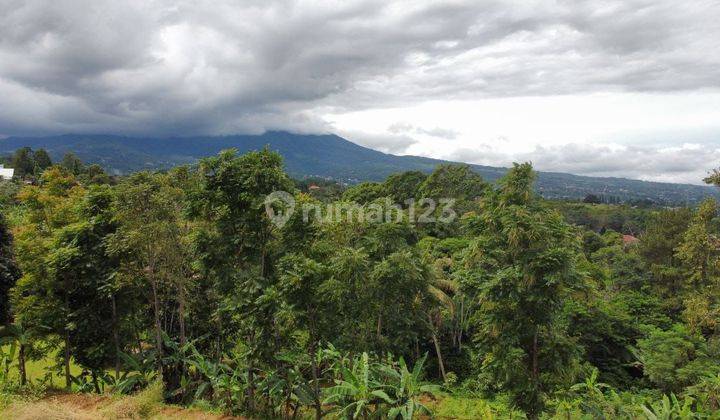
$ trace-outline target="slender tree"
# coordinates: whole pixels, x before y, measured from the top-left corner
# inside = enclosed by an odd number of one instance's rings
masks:
[[[255,411],[255,376],[257,363],[272,360],[272,343],[276,334],[273,312],[276,307],[276,300],[264,296],[266,291],[272,291],[276,280],[274,269],[275,230],[265,210],[264,202],[268,194],[278,191],[292,191],[292,183],[282,169],[282,158],[276,153],[266,149],[237,157],[234,150],[223,151],[216,157],[205,159],[200,164],[200,181],[198,187],[190,194],[188,213],[199,225],[195,246],[199,256],[199,269],[215,286],[220,295],[224,295],[223,310],[215,315],[217,325],[218,355],[222,354],[222,336],[231,323],[239,331],[250,350],[247,371],[248,382],[247,397],[249,411]]]
[[[0,326],[9,323],[11,319],[10,300],[10,289],[13,287],[20,276],[20,271],[15,260],[11,234],[1,207],[0,208]]]
[[[176,305],[178,296],[183,296],[183,292],[178,293],[179,279],[187,275],[189,262],[184,258],[186,252],[182,241],[184,225],[182,220],[183,198],[183,190],[177,186],[167,174],[137,173],[118,186],[113,208],[114,214],[114,221],[118,226],[117,230],[107,239],[108,251],[120,261],[118,273],[128,287],[149,291],[146,295],[152,318],[152,335],[154,343],[156,368],[166,382],[166,386],[173,391],[179,382],[177,369],[164,369],[163,361],[164,351],[164,335],[175,337],[174,321],[177,317],[171,308]]]

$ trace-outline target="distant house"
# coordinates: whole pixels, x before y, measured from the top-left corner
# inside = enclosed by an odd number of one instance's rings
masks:
[[[5,180],[9,180],[13,178],[14,173],[14,169],[12,168],[4,168],[4,164],[0,164],[0,179]]]
[[[624,234],[622,240],[623,238],[623,244],[626,246],[637,244],[640,240],[636,237],[632,235],[630,235]]]
[[[320,188],[319,186],[315,184],[312,184],[308,186],[309,190],[319,190]]]

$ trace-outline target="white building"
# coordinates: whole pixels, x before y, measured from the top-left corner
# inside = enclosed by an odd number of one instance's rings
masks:
[[[14,170],[13,168],[4,168],[4,164],[0,164],[0,179],[3,180],[9,180],[13,178]]]

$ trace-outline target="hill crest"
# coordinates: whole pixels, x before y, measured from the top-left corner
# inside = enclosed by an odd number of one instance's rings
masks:
[[[391,155],[361,146],[334,134],[299,134],[281,131],[269,131],[259,135],[198,136],[186,137],[133,137],[97,134],[70,134],[40,137],[10,137],[0,140],[0,154],[8,154],[21,147],[45,148],[54,160],[59,160],[66,152],[74,152],[83,162],[99,164],[111,173],[122,174],[140,170],[166,169],[174,166],[196,162],[200,158],[213,155],[224,149],[235,148],[241,153],[267,146],[284,156],[287,173],[297,178],[310,177],[332,178],[347,183],[382,180],[393,173],[411,170],[430,172],[439,164],[454,162],[423,157]],[[720,198],[720,192],[708,186],[654,182],[610,177],[593,177],[554,172],[539,172],[536,188],[544,197],[555,199],[581,199],[589,194],[600,194],[619,198],[623,201],[650,200],[660,204],[694,204],[709,196]],[[507,168],[468,164],[486,180],[494,181],[506,172]]]

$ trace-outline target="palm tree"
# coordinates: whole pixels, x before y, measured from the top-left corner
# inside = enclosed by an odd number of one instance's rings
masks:
[[[429,325],[433,342],[438,360],[438,366],[444,382],[447,378],[444,364],[439,341],[438,334],[443,323],[445,313],[455,319],[456,307],[453,298],[458,295],[459,285],[453,280],[448,278],[445,272],[444,268],[449,266],[453,262],[448,258],[441,258],[434,261],[433,265],[433,275],[428,288],[429,293],[434,297],[439,304],[439,307],[433,307],[428,313],[428,317]]]

